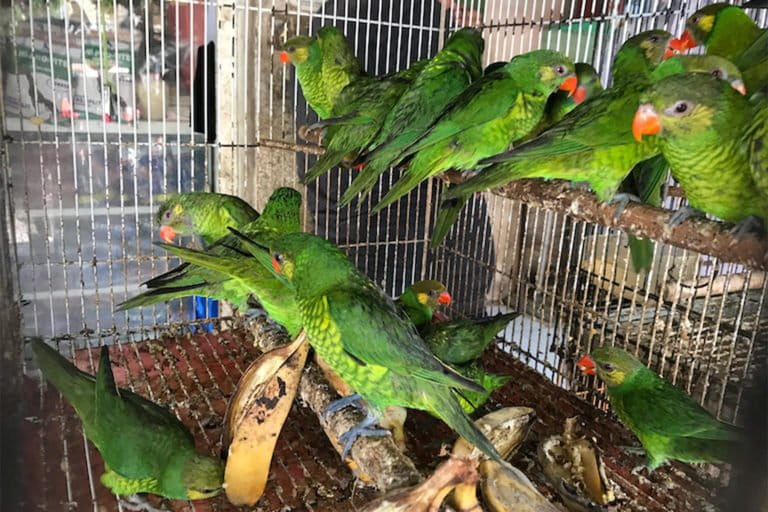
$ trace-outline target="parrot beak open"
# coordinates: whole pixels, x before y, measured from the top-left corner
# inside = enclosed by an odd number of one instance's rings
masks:
[[[632,132],[634,137],[638,142],[642,142],[642,135],[657,135],[661,130],[661,124],[658,116],[650,104],[641,104],[637,110],[632,125]]]
[[[738,79],[731,82],[732,87],[743,95],[747,95],[747,91],[744,82]]]
[[[681,37],[671,40],[668,47],[675,51],[679,52],[683,52],[689,49],[694,48],[698,46],[688,30],[685,30]]]
[[[177,234],[175,230],[171,226],[163,225],[160,229],[160,238],[166,243],[172,243],[174,239]]]
[[[442,305],[446,305],[446,306],[451,304],[451,296],[449,292],[445,291],[440,294],[438,298],[438,302]]]
[[[569,94],[569,96],[572,96],[576,90],[578,85],[578,78],[575,76],[570,76],[565,79],[559,88],[561,90],[567,91]]]
[[[574,100],[577,105],[582,103],[584,102],[586,98],[587,92],[586,88],[583,86],[578,86],[573,94],[573,96]]]
[[[585,355],[577,362],[577,366],[585,375],[595,375],[596,371],[595,363],[594,362],[589,355]]]
[[[279,59],[282,64],[289,64],[291,61],[290,57],[288,53],[282,50],[279,54]]]
[[[431,320],[433,324],[445,322],[451,319],[446,315],[446,314],[439,311],[434,311],[433,315]]]

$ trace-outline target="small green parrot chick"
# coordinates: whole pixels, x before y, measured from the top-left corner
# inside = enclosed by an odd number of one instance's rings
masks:
[[[719,463],[726,462],[730,451],[738,438],[738,432],[736,428],[719,421],[684,392],[657,375],[641,363],[636,357],[617,347],[604,346],[594,349],[590,355],[582,357],[577,364],[584,373],[597,376],[605,383],[612,408],[624,425],[638,437],[648,457],[647,463],[651,472],[669,459],[692,463],[710,462]]]
[[[50,346],[39,340],[33,340],[31,344],[39,366],[46,379],[55,386],[81,419],[85,435],[97,448],[104,460],[106,470],[99,480],[116,495],[130,495],[140,493],[151,493],[173,499],[195,500],[210,498],[221,493],[225,466],[220,459],[200,454],[196,451],[193,437],[184,425],[168,410],[126,389],[117,388],[114,381],[107,346],[102,347],[98,372],[96,377],[81,371]]]
[[[160,206],[156,218],[157,223],[160,227],[160,238],[167,243],[172,243],[176,235],[187,236],[200,236],[208,246],[225,235],[229,234],[228,227],[239,228],[259,217],[259,213],[246,202],[238,197],[224,194],[204,192],[191,192],[171,196]]]

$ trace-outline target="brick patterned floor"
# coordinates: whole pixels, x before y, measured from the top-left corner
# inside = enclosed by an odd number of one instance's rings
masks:
[[[718,485],[696,468],[680,464],[662,468],[648,478],[630,473],[642,460],[615,447],[633,444],[634,438],[605,412],[557,387],[521,363],[493,349],[486,355],[486,365],[493,371],[515,375],[510,383],[495,393],[492,405],[527,405],[535,409],[539,418],[531,435],[512,462],[528,473],[546,495],[553,496],[535,462],[536,440],[561,431],[565,417],[579,415],[603,450],[609,475],[619,487],[619,501],[613,510],[693,511],[712,510]],[[120,386],[132,385],[136,391],[170,407],[194,433],[200,451],[219,454],[221,427],[227,401],[245,367],[258,353],[242,334],[229,332],[222,335],[207,334],[111,347],[110,353],[116,380]],[[84,441],[78,418],[69,406],[62,403],[52,386],[42,391],[36,379],[26,378],[25,393],[25,500],[20,510],[75,511],[118,511],[116,500],[97,480],[104,467],[96,450]],[[306,510],[342,512],[356,510],[370,500],[372,493],[354,485],[354,480],[318,426],[313,413],[297,403],[293,408],[278,442],[267,491],[254,510],[273,511],[299,511]],[[429,470],[441,462],[438,456],[442,443],[453,442],[454,436],[445,425],[426,414],[410,411],[407,425],[410,454],[420,469]],[[204,502],[152,501],[173,511],[238,511],[222,496]],[[77,366],[92,373],[98,350],[80,350],[76,355]]]

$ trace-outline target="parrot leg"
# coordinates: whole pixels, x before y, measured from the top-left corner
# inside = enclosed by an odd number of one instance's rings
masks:
[[[138,494],[134,494],[123,497],[119,500],[122,507],[135,512],[168,512],[164,509],[159,509],[154,507],[142,496]]]
[[[359,409],[365,409],[365,406],[361,402],[362,398],[359,394],[355,393],[331,402],[323,413],[323,419],[327,421],[330,416],[336,412],[341,410],[349,406],[352,406]]]
[[[382,428],[369,428],[378,423],[378,418],[369,411],[365,418],[355,426],[343,434],[339,438],[339,442],[343,443],[342,458],[344,460],[346,459],[349,451],[356,440],[360,437],[380,437],[392,434],[390,431]]]
[[[568,188],[575,190],[587,191],[588,192],[592,190],[591,186],[589,182],[579,181],[581,182],[568,182],[567,185]]]
[[[759,237],[761,236],[765,236],[766,232],[766,227],[762,220],[756,216],[752,215],[747,217],[746,217],[737,223],[730,231],[734,236],[737,239],[741,240],[753,234]]]
[[[636,455],[645,455],[646,453],[644,449],[640,446],[620,446],[619,449],[625,453],[627,454]]]
[[[614,214],[614,221],[618,221],[621,216],[629,203],[632,202],[643,203],[642,199],[636,195],[629,193],[616,193],[608,202],[608,204],[617,204],[618,206]]]
[[[680,224],[684,221],[690,218],[699,217],[704,217],[704,213],[699,210],[689,206],[683,206],[673,214],[670,218],[667,223],[671,227],[675,227]]]

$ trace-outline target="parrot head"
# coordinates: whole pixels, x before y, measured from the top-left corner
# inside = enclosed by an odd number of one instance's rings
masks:
[[[654,76],[663,77],[683,72],[692,73],[705,73],[727,82],[736,90],[742,94],[746,94],[746,90],[741,73],[737,66],[727,59],[718,56],[710,55],[681,55],[670,58],[658,66],[654,71]]]
[[[748,109],[749,101],[728,83],[705,73],[676,74],[661,80],[645,91],[640,100],[640,104],[635,114],[632,127],[634,137],[640,142],[643,135],[659,135],[666,137],[694,138],[701,133],[712,130],[716,116],[731,117],[731,111],[735,109]]]
[[[279,56],[281,63],[286,64],[290,63],[296,65],[305,63],[309,57],[311,47],[316,43],[316,39],[306,36],[297,36],[286,41],[280,48]]]
[[[436,309],[442,306],[450,305],[452,299],[444,284],[436,280],[422,280],[413,284],[408,288],[415,294],[416,298],[420,304],[427,306],[432,309]]]
[[[583,356],[577,363],[578,368],[584,373],[588,375],[596,375],[609,387],[618,386],[622,384],[637,371],[646,367],[636,358],[624,350],[617,347],[603,346],[593,350],[590,355]]]
[[[596,93],[602,89],[600,78],[595,68],[589,64],[580,62],[575,64],[575,70],[578,81],[578,86],[573,94],[573,98],[576,104],[581,104]]]
[[[673,50],[682,52],[706,43],[707,39],[714,29],[718,15],[725,9],[732,6],[726,3],[717,3],[708,5],[697,11],[686,20],[686,26],[685,30],[681,36],[671,41],[670,46]]]
[[[157,214],[156,220],[160,228],[160,236],[163,241],[171,244],[177,235],[189,235],[194,233],[194,227],[191,219],[184,204],[184,200],[182,195],[174,195],[163,203],[160,207]]]
[[[669,48],[669,41],[673,38],[671,33],[661,30],[651,30],[635,35],[624,42],[614,58],[614,78],[617,74],[640,73],[645,74],[658,65],[666,58],[670,57],[672,54]]]
[[[280,187],[273,192],[264,207],[259,220],[262,228],[271,228],[283,233],[301,231],[301,207],[302,197],[300,193],[294,189],[289,187]]]
[[[510,62],[510,71],[516,76],[528,76],[535,77],[537,88],[548,96],[555,89],[566,91],[569,95],[573,95],[578,85],[578,80],[575,73],[575,66],[569,58],[559,52],[550,50],[536,50],[513,58]],[[526,72],[527,67],[531,72]]]
[[[211,498],[221,493],[223,489],[224,473],[224,465],[222,461],[218,459],[200,454],[195,453],[187,459],[182,469],[182,481],[187,494],[188,499],[193,500]]]

